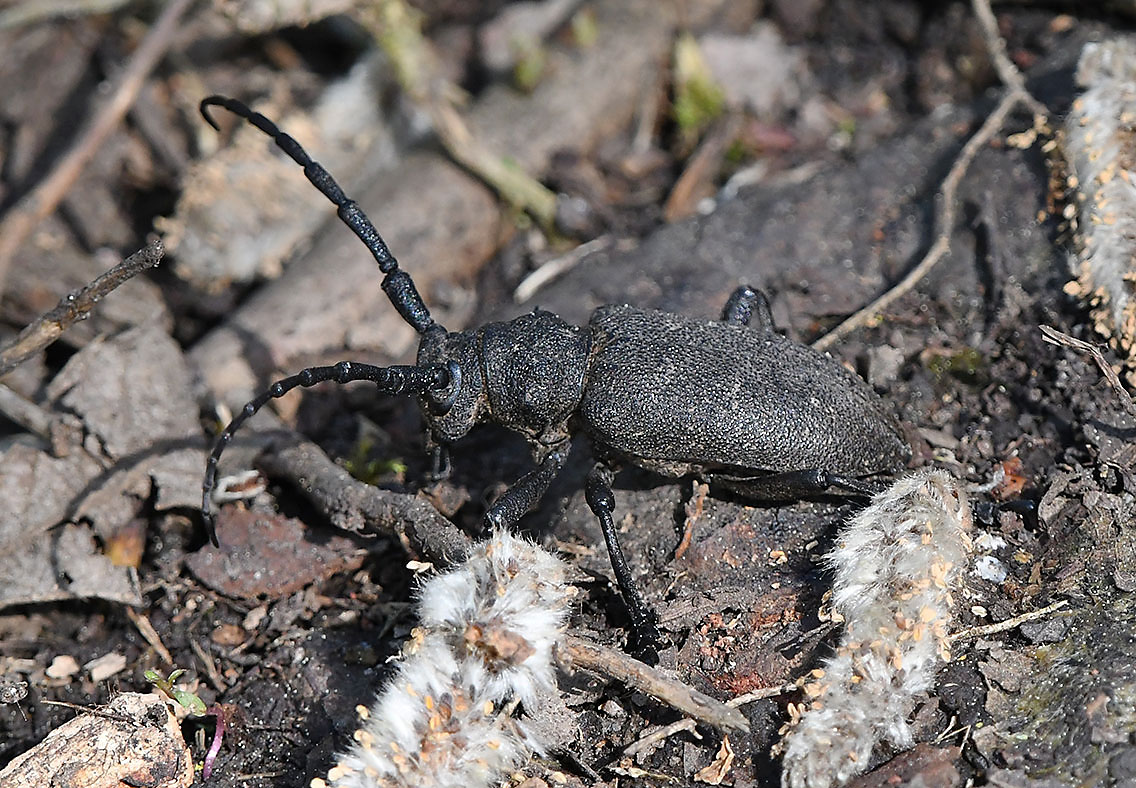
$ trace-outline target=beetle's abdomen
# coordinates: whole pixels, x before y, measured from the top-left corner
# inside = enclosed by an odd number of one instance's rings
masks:
[[[890,409],[863,380],[827,356],[771,332],[624,306],[599,308],[590,321],[594,351],[579,415],[584,428],[598,443],[633,461],[642,460],[649,467],[699,467],[729,466],[774,472],[819,468],[847,475],[863,476],[902,468],[911,452]]]

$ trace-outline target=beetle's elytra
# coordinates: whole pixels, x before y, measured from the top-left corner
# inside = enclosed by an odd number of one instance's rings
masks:
[[[448,467],[447,447],[479,423],[492,422],[519,433],[530,442],[537,467],[513,484],[485,513],[487,524],[512,526],[540,500],[565,462],[573,433],[590,437],[597,462],[586,481],[586,501],[598,517],[640,650],[649,654],[658,638],[654,614],[640,592],[620,548],[613,520],[612,476],[626,462],[671,477],[693,474],[760,500],[788,500],[837,488],[858,493],[871,492],[870,478],[895,472],[906,465],[911,453],[891,408],[860,378],[830,358],[774,332],[768,303],[760,291],[742,286],[730,297],[718,322],[625,306],[597,308],[586,326],[574,326],[543,310],[465,331],[451,333],[434,321],[414,286],[367,217],[318,163],[270,120],[237,101],[213,95],[202,102],[200,111],[213,126],[208,107],[220,106],[245,119],[272,138],[338,210],[338,215],[369,249],[384,275],[382,286],[395,309],[421,335],[416,365],[383,367],[349,362],[306,369],[277,383],[247,405],[220,434],[208,461],[203,487],[203,509],[212,540],[217,543],[209,508],[219,457],[237,429],[263,405],[297,387],[324,382],[371,381],[382,393],[414,395],[420,402],[437,468]]]

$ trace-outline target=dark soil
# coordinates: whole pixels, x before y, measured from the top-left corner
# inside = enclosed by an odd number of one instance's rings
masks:
[[[601,303],[626,303],[716,319],[728,294],[742,281],[766,290],[780,331],[807,343],[896,283],[932,245],[936,190],[965,142],[997,102],[999,87],[968,4],[834,0],[683,4],[650,24],[620,26],[641,4],[593,3],[602,30],[620,37],[588,50],[558,28],[546,44],[561,77],[588,59],[644,48],[621,80],[585,85],[595,109],[563,94],[518,94],[471,42],[507,3],[420,2],[450,77],[467,88],[478,129],[548,184],[585,201],[583,240],[604,233],[614,240],[518,305],[512,292],[534,267],[568,249],[563,237],[550,241],[450,164],[389,94],[383,132],[392,140],[381,165],[344,164],[342,171],[439,317],[452,329],[516,315],[537,305],[579,324]],[[220,511],[221,551],[209,546],[193,497],[220,402],[234,408],[271,378],[344,357],[391,363],[409,361],[414,348],[378,288],[380,275],[347,230],[324,215],[287,244],[282,277],[270,264],[253,271],[190,269],[179,251],[3,381],[73,430],[53,448],[0,414],[3,489],[39,544],[55,544],[69,528],[123,563],[82,594],[32,585],[0,607],[0,683],[28,682],[27,698],[0,706],[0,767],[76,713],[45,700],[100,705],[122,690],[148,691],[144,671],[185,668],[205,703],[219,703],[232,718],[210,785],[297,788],[326,773],[414,624],[412,557],[396,539],[343,533],[286,479],[267,473],[265,492]],[[918,465],[936,464],[981,485],[1003,468],[1018,485],[1001,496],[1036,503],[1034,514],[1002,510],[989,527],[1007,542],[995,555],[1009,574],[999,583],[972,576],[959,626],[998,622],[1066,598],[1065,612],[961,645],[915,722],[924,745],[856,783],[876,786],[918,776],[931,785],[1130,785],[1136,770],[1133,581],[1136,421],[1090,360],[1043,341],[1040,324],[1095,342],[1084,308],[1065,295],[1070,253],[1052,180],[1056,155],[1007,142],[1031,123],[1020,113],[980,153],[962,184],[950,253],[908,294],[833,351],[893,403],[909,427]],[[202,94],[227,92],[279,117],[309,109],[369,51],[365,32],[346,15],[306,27],[247,36],[212,9],[190,17],[128,117],[14,263],[0,299],[0,340],[145,241],[158,216],[182,222],[177,206],[192,163],[207,163],[228,145],[194,115]],[[672,643],[660,660],[683,680],[722,699],[795,680],[831,650],[833,631],[816,616],[829,581],[818,562],[857,503],[833,498],[765,508],[713,489],[695,522],[691,549],[674,559],[693,483],[625,469],[614,484],[624,548]],[[119,11],[0,32],[0,210],[11,210],[59,158],[154,14],[135,5]],[[452,477],[431,488],[418,414],[408,403],[378,399],[364,388],[321,388],[283,400],[276,421],[309,438],[348,469],[401,499],[421,491],[465,532],[476,536],[486,505],[532,466],[523,440],[481,427],[454,448]],[[666,223],[667,197],[694,153],[668,112],[670,29],[680,19],[697,34],[740,34],[770,23],[806,69],[797,93],[754,118],[700,184],[708,198],[739,168],[763,162],[758,181]],[[581,436],[564,471],[523,527],[567,556],[587,577],[572,624],[622,647],[628,625],[582,484],[592,456]],[[1059,120],[1074,97],[1072,72],[1083,43],[1126,31],[1132,19],[1019,2],[998,8],[1002,32],[1031,89]],[[560,771],[572,785],[615,784],[622,748],[678,714],[622,687],[590,685],[568,694],[580,728],[563,751],[524,770],[550,784]],[[793,695],[745,705],[752,734],[737,738],[728,785],[776,783],[780,764],[770,753]],[[646,784],[687,784],[718,752],[718,734],[676,735],[634,763]],[[33,450],[46,458],[88,451],[103,470],[97,480],[35,495],[23,464]],[[589,119],[587,140],[526,149],[496,102],[514,102],[537,130]],[[82,665],[110,653],[125,657],[125,668],[106,679],[47,670],[62,655]],[[117,470],[177,451],[189,453],[88,500]],[[98,389],[85,359],[101,336],[117,350]],[[265,442],[246,441],[225,456],[224,474],[251,467]],[[269,181],[240,202],[251,218],[288,188]],[[182,726],[197,761],[205,754],[212,724],[190,718]],[[28,545],[0,526],[0,557],[19,562]],[[184,380],[175,418],[161,384]],[[136,620],[146,618],[173,662],[168,665]],[[344,249],[358,257],[358,281],[338,265]],[[213,181],[219,201],[232,172]]]

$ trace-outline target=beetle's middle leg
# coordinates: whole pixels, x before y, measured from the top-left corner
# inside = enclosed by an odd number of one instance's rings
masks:
[[[631,618],[633,637],[631,648],[643,660],[650,663],[657,661],[657,648],[662,639],[657,627],[657,616],[648,604],[636,583],[619,543],[613,517],[615,501],[612,489],[613,471],[605,463],[597,463],[589,473],[585,485],[585,498],[592,511],[599,520],[619,589]]]

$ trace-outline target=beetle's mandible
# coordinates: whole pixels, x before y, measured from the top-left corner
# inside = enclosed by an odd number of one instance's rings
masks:
[[[306,369],[276,383],[246,406],[221,433],[208,460],[203,487],[203,512],[212,542],[217,542],[209,506],[219,458],[237,429],[271,399],[320,382],[370,381],[383,393],[415,395],[421,405],[437,467],[446,467],[446,447],[479,423],[493,422],[523,435],[531,445],[536,468],[513,484],[484,514],[488,524],[512,526],[540,500],[566,460],[572,433],[581,432],[590,437],[597,462],[586,480],[586,500],[600,524],[639,648],[649,652],[657,640],[655,616],[634,581],[617,539],[611,483],[615,469],[626,462],[671,477],[693,474],[759,500],[788,500],[836,489],[865,495],[873,491],[869,478],[893,473],[906,465],[911,453],[892,409],[860,378],[834,360],[774,332],[768,303],[760,291],[742,286],[729,299],[718,322],[625,306],[601,306],[584,327],[573,326],[548,311],[536,310],[512,320],[451,333],[432,319],[410,276],[401,269],[374,226],[321,165],[269,119],[233,99],[212,95],[201,102],[202,115],[216,129],[208,107],[223,106],[271,137],[338,210],[339,217],[366,245],[384,275],[381,285],[397,312],[421,335],[416,365],[381,367],[350,362]]]

